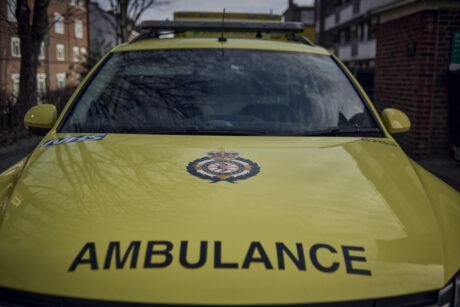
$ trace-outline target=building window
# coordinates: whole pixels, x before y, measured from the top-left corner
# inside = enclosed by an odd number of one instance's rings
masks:
[[[79,52],[79,48],[77,47],[73,47],[73,60],[74,62],[78,62],[80,61]]]
[[[7,20],[10,22],[17,22],[17,20],[15,16],[16,6],[16,0],[7,0]]]
[[[363,36],[364,40],[367,40],[368,38],[368,24],[366,23],[364,23],[363,30]]]
[[[314,25],[314,11],[312,10],[305,10],[301,11],[301,22],[302,22],[306,25]]]
[[[370,25],[369,23],[368,30],[367,39],[370,40],[375,38],[375,29],[376,27],[371,23]]]
[[[55,23],[54,25],[55,29],[55,33],[62,34],[64,34],[64,18],[59,13],[55,12],[54,15],[54,19]]]
[[[45,59],[45,46],[44,42],[42,42],[40,48],[39,59],[41,60]]]
[[[349,29],[345,29],[345,30],[340,31],[340,42],[341,44],[345,44],[349,43],[350,39],[350,31]]]
[[[64,61],[65,57],[64,56],[64,45],[60,44],[57,44],[56,46],[56,50],[57,60],[60,61]]]
[[[351,34],[350,28],[347,28],[343,30],[341,34],[341,38],[342,44],[348,44],[350,42]]]
[[[351,41],[353,41],[357,40],[358,36],[358,34],[359,30],[358,32],[359,25],[352,25],[350,28],[350,37]]]
[[[18,74],[13,74],[11,75],[12,81],[12,91],[14,102],[16,102],[19,92],[20,79],[20,75]]]
[[[45,100],[46,88],[46,74],[42,73],[38,73],[40,74],[37,74],[37,99],[38,97],[37,102],[38,104],[42,104]]]
[[[85,9],[84,0],[78,0],[78,7],[81,9]]]
[[[359,13],[360,9],[360,0],[353,0],[353,14],[355,15]]]
[[[20,39],[17,37],[11,37],[11,53],[13,57],[21,57],[20,46]]]
[[[72,6],[76,6],[80,8],[80,9],[84,9],[85,7],[84,2],[86,1],[82,0],[70,0],[70,5]]]
[[[82,47],[81,49],[80,47],[81,58],[81,62],[85,63],[87,60],[87,56],[86,49]]]
[[[83,30],[82,21],[80,20],[75,20],[74,27],[75,25],[75,37],[80,39],[83,38]]]
[[[57,83],[57,88],[60,89],[65,88],[65,84],[66,74],[64,73],[58,73],[57,75],[56,73]]]

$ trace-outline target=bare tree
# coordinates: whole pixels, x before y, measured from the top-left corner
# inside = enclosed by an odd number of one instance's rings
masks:
[[[45,0],[35,1],[32,11],[28,0],[17,0],[15,14],[17,21],[17,29],[20,40],[21,63],[20,74],[20,82],[18,100],[18,106],[24,111],[36,103],[37,99],[37,72],[39,64],[39,56],[41,44],[49,28],[49,22],[47,12],[50,0]]]
[[[40,64],[39,57],[42,42],[44,41],[46,35],[55,22],[54,15],[48,15],[48,8],[51,0],[37,0],[33,1],[23,0],[7,0],[7,10],[3,11],[5,16],[0,16],[0,18],[8,26],[10,33],[17,33],[20,40],[20,49],[21,59],[19,92],[17,100],[16,109],[19,110],[19,115],[22,119],[26,110],[35,104],[38,96],[37,89],[37,72]],[[77,14],[75,9],[68,5],[66,10],[62,16],[64,18]],[[6,16],[10,14],[14,16],[16,20],[12,21]]]
[[[114,18],[105,18],[109,23],[117,34],[116,40],[117,44],[129,41],[128,40],[130,35],[138,23],[142,14],[148,9],[156,5],[161,5],[169,3],[169,1],[165,0],[109,0],[109,9],[108,13]]]

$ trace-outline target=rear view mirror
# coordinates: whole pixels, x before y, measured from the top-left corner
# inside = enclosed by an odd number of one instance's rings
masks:
[[[24,118],[25,125],[27,126],[32,133],[37,134],[44,135],[47,131],[53,127],[57,119],[57,110],[55,106],[50,104],[44,104],[35,106],[28,110]]]
[[[398,133],[407,132],[410,128],[410,121],[406,114],[401,111],[397,109],[391,108],[387,108],[382,111],[381,117],[385,126],[389,133],[393,134]]]

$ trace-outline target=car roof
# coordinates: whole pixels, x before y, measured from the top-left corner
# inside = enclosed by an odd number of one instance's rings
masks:
[[[111,52],[137,51],[141,50],[164,49],[195,49],[193,48],[240,49],[269,50],[276,51],[303,52],[316,54],[331,55],[331,52],[319,46],[311,46],[302,42],[294,41],[254,38],[256,39],[238,38],[229,38],[224,42],[219,42],[217,38],[153,38],[140,40],[133,43],[127,43],[117,46]]]

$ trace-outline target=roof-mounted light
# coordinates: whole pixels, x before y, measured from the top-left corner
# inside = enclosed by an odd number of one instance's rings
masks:
[[[140,24],[143,31],[156,33],[167,32],[171,32],[175,33],[179,32],[192,31],[221,32],[223,31],[228,32],[258,32],[265,33],[278,32],[299,33],[304,31],[304,25],[300,22],[251,22],[227,21],[223,22],[217,21],[144,21]]]

